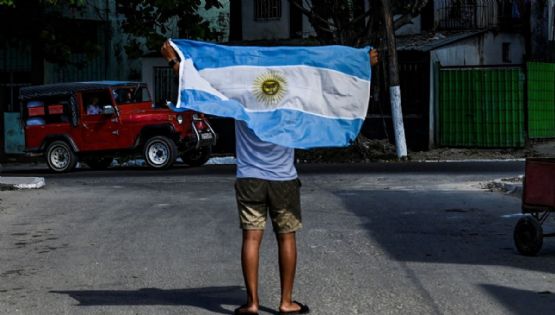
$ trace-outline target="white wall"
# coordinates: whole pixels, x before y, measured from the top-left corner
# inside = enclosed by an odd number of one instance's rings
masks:
[[[508,33],[500,33],[496,34],[489,32],[479,36],[458,42],[436,50],[432,52],[432,60],[438,60],[442,66],[462,66],[485,65],[501,65],[522,64],[525,51],[525,45],[524,38],[520,35]],[[510,62],[503,61],[503,56],[502,51],[503,43],[510,43],[510,52],[509,56]]]
[[[396,30],[395,33],[397,36],[401,35],[405,35],[420,34],[421,32],[421,16],[419,15],[411,20],[411,22],[402,26],[402,27]],[[399,16],[395,16],[395,19],[397,19],[401,17],[401,16],[397,15]]]
[[[303,14],[302,23],[302,29],[303,33],[302,37],[304,38],[317,36],[317,35],[308,18],[305,14]],[[308,8],[312,5],[311,0],[304,0],[306,1],[302,1],[303,5],[303,7]],[[366,1],[365,3],[365,7],[367,5]]]
[[[317,35],[309,20],[307,16],[303,14],[302,23],[302,30],[303,34],[302,36],[303,38],[312,37]]]
[[[282,14],[281,19],[277,20],[261,21],[255,21],[254,16],[254,0],[242,1],[242,28],[243,40],[255,40],[266,39],[270,40],[275,39],[285,39],[289,38],[290,32],[290,24],[289,20],[290,6],[289,1],[285,0],[281,1],[282,9]]]
[[[205,10],[204,7],[206,0],[201,0],[201,4],[198,12],[202,17],[210,23],[210,28],[223,33],[221,38],[217,40],[223,42],[228,41],[229,37],[230,1],[232,0],[220,0],[221,5],[222,3],[222,8],[212,8],[208,10]],[[219,18],[223,18],[222,22]]]
[[[155,88],[154,81],[154,67],[167,67],[168,65],[166,60],[160,56],[161,57],[145,57],[141,58],[142,63],[141,76],[141,81],[146,83],[148,87],[151,96],[154,100],[155,95],[154,86]]]

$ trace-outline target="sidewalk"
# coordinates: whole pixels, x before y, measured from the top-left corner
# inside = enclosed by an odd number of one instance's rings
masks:
[[[10,190],[27,189],[36,189],[43,188],[46,184],[44,177],[12,177],[2,176],[2,171],[4,167],[1,163],[0,165],[0,191]]]
[[[5,166],[0,165],[0,191],[7,190],[30,189],[36,189],[43,188],[46,184],[44,177],[16,177],[2,176],[2,170]],[[231,157],[213,157],[205,164],[235,164],[235,158]],[[38,167],[46,168],[46,164],[35,161],[26,161],[22,162],[8,163],[9,167],[24,165],[29,168]],[[144,160],[132,160],[121,164],[125,166],[132,165],[144,165]],[[119,165],[115,161],[113,165]]]
[[[46,183],[44,177],[10,177],[0,176],[0,191],[7,190],[30,189],[38,189],[44,187]]]
[[[464,148],[439,148],[426,151],[409,153],[409,160],[413,162],[456,162],[507,161],[513,160],[523,161],[528,157],[555,157],[555,139],[533,143],[530,148],[514,149],[486,149]],[[389,162],[396,160],[394,147],[385,140],[371,140],[367,139],[367,143],[363,143],[362,147],[352,147],[336,149],[297,150],[296,155],[297,163],[327,163],[331,162],[348,163]],[[42,177],[10,177],[2,176],[2,164],[0,164],[0,190],[31,189],[43,188],[46,180]],[[485,185],[484,189],[488,189],[505,192],[509,194],[520,194],[522,190],[522,177],[514,179],[497,179]],[[44,163],[37,161],[32,162],[10,163],[4,164],[4,169],[23,165],[27,168],[45,167]],[[230,157],[214,157],[206,164],[227,164],[236,162]],[[125,162],[132,164],[138,159]]]

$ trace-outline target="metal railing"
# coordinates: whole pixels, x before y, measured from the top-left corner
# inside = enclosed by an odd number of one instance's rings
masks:
[[[485,29],[495,27],[513,27],[521,22],[523,18],[523,9],[516,1],[510,0],[436,0],[434,3],[436,15],[435,19],[438,30],[468,30]]]

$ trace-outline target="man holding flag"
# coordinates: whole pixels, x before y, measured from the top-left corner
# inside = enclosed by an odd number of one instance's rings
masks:
[[[208,114],[234,118],[236,122],[236,143],[237,177],[235,187],[241,227],[243,231],[241,262],[247,293],[247,303],[235,310],[235,314],[258,314],[259,305],[258,288],[259,251],[268,212],[271,219],[278,245],[281,294],[279,309],[280,314],[309,314],[309,307],[292,299],[292,294],[297,260],[296,231],[302,227],[300,200],[300,184],[294,164],[294,148],[303,148],[348,146],[357,136],[366,115],[370,90],[370,58],[373,64],[377,63],[377,54],[373,49],[369,56],[369,48],[356,49],[344,46],[280,47],[225,46],[189,40],[168,40],[162,45],[161,52],[175,72],[179,74],[179,88],[178,103],[171,107],[177,111],[191,109]]]

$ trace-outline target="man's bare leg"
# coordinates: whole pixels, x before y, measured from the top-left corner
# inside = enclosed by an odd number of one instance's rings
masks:
[[[297,253],[295,232],[290,233],[276,234],[277,242],[278,240],[279,262],[281,289],[281,299],[279,309],[282,312],[298,311],[300,308],[298,304],[293,303],[292,294],[296,269]]]
[[[259,251],[264,232],[264,230],[243,230],[242,252],[241,257],[243,275],[247,292],[247,304],[239,310],[239,314],[245,312],[258,312],[259,305],[258,286]]]

